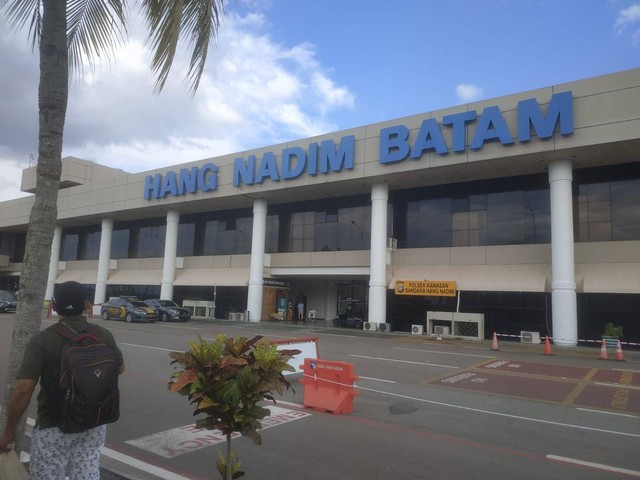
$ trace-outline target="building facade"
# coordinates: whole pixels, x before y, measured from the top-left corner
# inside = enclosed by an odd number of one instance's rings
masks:
[[[208,305],[207,314],[221,319],[240,312],[250,321],[287,319],[290,305],[304,304],[305,315],[329,320],[343,313],[404,332],[419,324],[428,329],[426,311],[483,313],[483,337],[537,330],[562,346],[599,338],[607,322],[623,325],[625,341],[640,342],[640,68],[417,115],[259,149],[133,174],[71,157],[64,158],[58,216],[50,263],[48,297],[56,283],[75,279],[92,290],[97,304],[119,294],[134,294],[142,298],[168,298],[180,303]],[[17,290],[32,196],[0,203],[0,288]],[[35,167],[24,171],[22,191],[35,192]]]

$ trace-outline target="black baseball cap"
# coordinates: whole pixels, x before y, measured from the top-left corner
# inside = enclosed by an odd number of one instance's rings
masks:
[[[85,303],[87,299],[87,293],[85,289],[80,283],[73,281],[68,281],[54,286],[54,297],[53,299],[55,312],[63,316],[72,316],[81,314],[84,310]]]

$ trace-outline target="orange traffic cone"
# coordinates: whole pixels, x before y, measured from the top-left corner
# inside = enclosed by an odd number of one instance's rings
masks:
[[[620,340],[618,340],[616,349],[615,358],[613,358],[617,361],[625,361],[622,350]]]
[[[599,358],[601,360],[608,360],[608,358],[606,342],[603,338],[602,343]]]
[[[493,338],[491,349],[493,351],[499,351],[500,349],[498,345],[497,335],[494,331]]]
[[[553,352],[552,354],[549,338],[547,334],[545,341],[544,355],[553,355]]]

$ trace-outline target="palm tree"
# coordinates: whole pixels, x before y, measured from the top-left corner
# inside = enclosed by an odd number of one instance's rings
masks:
[[[57,217],[57,201],[61,172],[61,157],[66,113],[68,101],[70,72],[81,74],[85,61],[92,69],[98,59],[112,57],[116,46],[127,36],[127,0],[0,0],[0,8],[13,28],[19,30],[28,25],[32,47],[39,46],[40,72],[38,99],[39,117],[39,142],[35,201],[30,215],[12,344],[8,369],[8,381],[0,414],[0,428],[6,423],[6,406],[16,381],[16,376],[27,342],[40,328],[52,243]],[[156,76],[155,90],[158,94],[164,86],[173,62],[179,41],[186,35],[192,50],[191,59],[187,77],[192,95],[197,91],[210,45],[217,35],[223,13],[224,0],[141,0],[140,4],[145,16],[149,33],[147,43],[153,51],[151,69]],[[17,443],[19,448],[24,431],[24,421],[19,429]]]

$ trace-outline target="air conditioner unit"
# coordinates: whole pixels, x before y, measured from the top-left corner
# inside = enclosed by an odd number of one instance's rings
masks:
[[[364,322],[363,326],[363,330],[368,331],[376,331],[378,326],[379,325],[375,322]]]
[[[316,311],[314,310],[308,310],[307,315],[309,317],[307,318],[312,320],[316,318]]]
[[[391,324],[389,323],[379,323],[378,326],[378,330],[382,332],[390,332],[391,330]]]
[[[228,315],[228,320],[233,321],[235,320],[235,313],[231,312]]]
[[[423,335],[424,333],[424,327],[423,325],[419,325],[415,324],[413,325],[412,326],[411,333],[414,335]]]
[[[388,237],[390,238],[387,238],[387,244],[386,248],[389,250],[397,250],[397,239]]]
[[[449,335],[450,333],[450,327],[446,326],[434,326],[434,332],[435,334],[444,335]]]
[[[539,332],[525,331],[521,331],[520,333],[521,343],[539,344],[541,343],[540,334]]]

